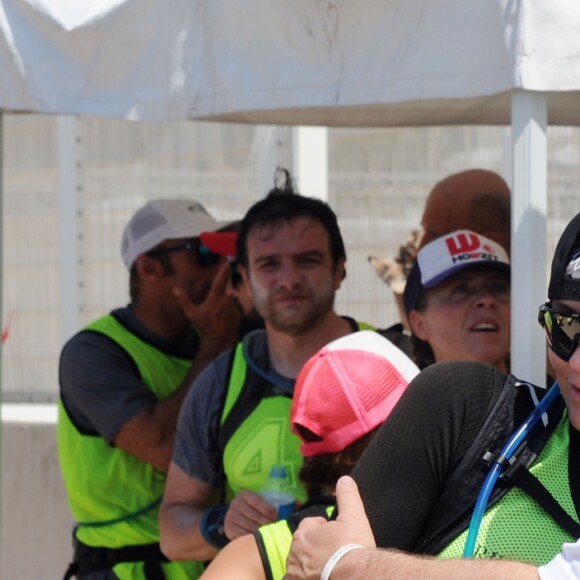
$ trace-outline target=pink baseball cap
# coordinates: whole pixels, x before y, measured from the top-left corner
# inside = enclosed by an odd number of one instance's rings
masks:
[[[341,451],[385,421],[410,382],[419,372],[417,366],[395,345],[377,332],[364,330],[340,338],[330,343],[307,361],[297,377],[291,411],[291,427],[293,432],[299,435],[296,425],[304,427],[322,439],[314,442],[303,442],[299,450],[305,457]]]

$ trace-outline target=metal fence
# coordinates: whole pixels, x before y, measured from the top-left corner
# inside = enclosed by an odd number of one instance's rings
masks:
[[[59,191],[62,186],[62,151],[59,147],[58,118],[32,115],[4,116],[4,195],[2,389],[4,402],[55,402],[58,390],[58,356],[66,336],[63,319],[74,307],[80,326],[128,300],[127,276],[118,253],[123,225],[138,206],[155,197],[188,197],[202,202],[217,219],[241,218],[248,206],[265,194],[263,169],[264,149],[275,147],[278,163],[292,167],[291,128],[202,123],[145,124],[79,117],[74,144],[75,169],[77,176],[73,214],[64,213]],[[419,225],[424,200],[432,185],[444,176],[473,166],[496,170],[508,180],[510,129],[495,127],[434,127],[401,129],[330,129],[328,134],[329,168],[329,202],[339,217],[348,252],[347,277],[337,297],[337,311],[385,327],[398,319],[389,288],[372,272],[367,255],[394,256],[408,231]],[[579,181],[580,130],[569,128],[549,129],[549,255],[564,224],[580,209],[576,188]],[[80,257],[76,268],[68,273],[62,262],[69,243]],[[73,276],[74,297],[63,292],[63,285],[72,282],[67,276]],[[75,232],[63,242],[62,232]]]

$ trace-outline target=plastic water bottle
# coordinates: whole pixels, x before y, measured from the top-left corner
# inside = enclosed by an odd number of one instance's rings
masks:
[[[269,478],[263,487],[260,493],[270,504],[278,509],[278,519],[285,519],[290,516],[294,508],[295,498],[291,490],[287,467],[282,465],[272,465]]]

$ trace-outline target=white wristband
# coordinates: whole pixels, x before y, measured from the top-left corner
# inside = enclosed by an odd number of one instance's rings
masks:
[[[329,580],[330,575],[340,560],[349,552],[353,550],[361,548],[365,548],[365,546],[358,544],[354,543],[350,543],[342,546],[335,551],[330,557],[323,569],[319,580]]]

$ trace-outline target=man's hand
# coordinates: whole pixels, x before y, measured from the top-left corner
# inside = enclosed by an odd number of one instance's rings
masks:
[[[238,332],[241,319],[241,311],[232,298],[225,293],[229,279],[229,265],[225,262],[220,268],[212,282],[207,298],[200,304],[194,304],[188,294],[180,287],[174,288],[174,293],[185,315],[202,338],[202,342],[207,341],[220,344],[223,350],[234,345],[238,339]]]
[[[343,545],[351,543],[357,543],[369,548],[375,547],[375,542],[356,483],[347,475],[338,480],[336,488],[336,495],[339,515],[335,521],[328,522],[322,517],[304,519],[295,533],[290,553],[287,562],[287,572],[285,578],[289,580],[306,579],[318,580],[324,566],[332,554]]]
[[[227,537],[232,540],[240,536],[251,533],[261,526],[277,520],[277,510],[258,494],[249,490],[241,490],[231,502],[225,517],[224,528]]]

